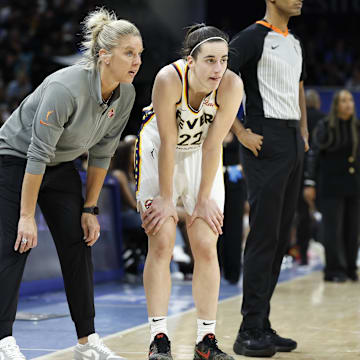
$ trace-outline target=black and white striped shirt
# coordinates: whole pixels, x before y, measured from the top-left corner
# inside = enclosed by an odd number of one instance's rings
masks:
[[[254,24],[237,34],[230,43],[230,50],[229,68],[242,77],[245,89],[244,106],[245,116],[250,117],[259,116],[268,118],[300,120],[301,114],[299,103],[299,84],[305,77],[303,53],[300,41],[291,33],[282,31],[263,20]]]

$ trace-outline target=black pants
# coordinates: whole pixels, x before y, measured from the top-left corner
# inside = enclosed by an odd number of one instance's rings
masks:
[[[309,246],[310,238],[311,238],[312,226],[313,221],[310,213],[310,209],[308,204],[305,200],[303,196],[303,185],[301,187],[298,200],[297,213],[298,218],[297,223],[297,244],[299,248],[301,264],[304,265],[308,264],[308,258],[307,254]]]
[[[242,312],[243,318],[242,329],[262,328],[269,328],[270,300],[278,280],[283,257],[289,244],[291,227],[296,208],[300,185],[304,152],[304,142],[301,136],[297,121],[289,120],[263,119],[253,119],[244,125],[254,132],[263,135],[263,145],[258,157],[254,156],[250,150],[242,147],[243,164],[247,186],[250,209],[250,231],[246,243],[244,254],[243,294]]]
[[[244,180],[240,179],[236,182],[231,182],[226,172],[224,177],[225,183],[225,202],[224,213],[223,234],[219,239],[218,245],[219,247],[219,258],[224,278],[232,283],[238,282],[241,271],[242,242],[243,234],[243,223],[244,207],[246,199],[246,192]]]
[[[360,205],[359,196],[340,196],[322,197],[321,201],[322,223],[324,239],[323,239],[325,250],[325,260],[326,264],[325,271],[325,276],[331,277],[341,275],[347,276],[355,272],[357,268],[356,264],[358,252],[359,217]]]
[[[86,336],[94,332],[94,315],[93,267],[91,256],[91,248],[86,245],[83,239],[83,231],[81,227],[81,210],[83,205],[82,188],[80,177],[72,162],[67,162],[54,167],[47,167],[41,186],[38,198],[38,203],[46,220],[54,240],[60,261],[69,308],[79,338]],[[0,156],[0,287],[1,291],[0,302],[0,339],[11,335],[17,308],[19,289],[25,265],[29,252],[20,254],[14,250],[20,211],[21,188],[27,160],[11,156]]]

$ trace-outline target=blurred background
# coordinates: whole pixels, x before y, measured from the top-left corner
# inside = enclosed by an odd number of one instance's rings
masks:
[[[234,1],[226,0],[131,0],[121,1],[71,0],[0,0],[0,121],[5,121],[9,114],[21,101],[30,92],[51,72],[72,63],[79,56],[80,24],[86,14],[97,6],[104,6],[115,11],[119,18],[125,18],[135,23],[139,28],[143,36],[145,48],[142,67],[134,82],[137,93],[136,103],[129,123],[123,135],[136,134],[140,125],[141,109],[151,102],[151,87],[156,73],[163,66],[179,57],[178,53],[185,33],[185,27],[196,22],[203,22],[219,27],[232,35],[263,17],[265,9],[264,0],[238,1],[236,6],[240,11],[235,10]],[[302,39],[306,54],[307,74],[306,86],[319,88],[322,102],[322,110],[326,113],[329,108],[334,89],[338,87],[345,87],[352,91],[360,110],[360,49],[358,42],[360,32],[358,24],[360,9],[360,0],[304,0],[303,15],[292,19],[289,27]]]
[[[144,44],[143,63],[134,81],[137,95],[135,104],[117,151],[114,157],[99,200],[101,237],[94,247],[93,255],[96,283],[103,283],[96,286],[97,326],[103,335],[109,335],[144,323],[146,316],[146,302],[142,284],[142,275],[147,248],[147,238],[141,227],[141,219],[136,211],[134,165],[134,141],[140,127],[142,108],[150,104],[152,83],[159,69],[170,62],[177,60],[187,26],[202,22],[219,27],[231,36],[264,17],[265,0],[0,0],[0,127],[19,104],[30,93],[52,72],[76,62],[80,58],[81,22],[87,14],[98,6],[103,6],[116,12],[117,16],[134,22],[142,33]],[[306,90],[318,90],[320,101],[307,102],[309,118],[322,118],[329,113],[332,98],[336,90],[346,88],[352,92],[356,103],[355,108],[360,119],[360,0],[303,0],[303,14],[290,20],[289,27],[303,42],[307,71]],[[69,318],[63,287],[60,267],[51,235],[41,212],[37,209],[36,217],[39,241],[28,260],[20,290],[21,298],[17,319],[30,321],[16,322],[16,333],[27,356],[32,359],[73,345],[73,326]],[[358,344],[357,332],[359,310],[355,291],[323,287],[319,274],[316,281],[308,280],[306,288],[299,288],[298,284],[280,294],[287,301],[277,307],[285,314],[280,323],[290,323],[292,309],[298,333],[309,337],[302,349],[314,349],[318,344],[317,358],[329,357],[329,352],[334,353],[334,341],[342,345],[338,358],[352,360],[359,351],[354,344]],[[226,204],[231,210],[232,220],[219,243],[219,260],[222,272],[220,299],[241,294],[241,264],[242,250],[249,228],[249,209],[246,199],[246,188],[240,160],[236,164],[223,162],[227,195],[234,200]],[[305,202],[301,189],[297,214],[293,226],[288,252],[283,261],[281,281],[322,269],[324,262],[321,227],[321,213],[314,204]],[[192,276],[193,261],[186,232],[183,210],[179,203],[178,212],[180,218],[171,265],[172,278],[177,280],[169,310],[170,315],[193,308],[190,281]],[[239,143],[230,133],[224,141],[224,160],[234,152],[239,154]],[[360,146],[357,159],[340,158],[348,168],[343,175],[360,171]],[[137,334],[133,344],[134,354],[140,354],[138,345],[145,349],[146,336]],[[77,162],[84,184],[86,175],[86,153]],[[173,321],[188,332],[187,322],[177,318]],[[235,255],[236,264],[230,269],[227,254]],[[339,342],[339,335],[340,319],[344,319],[342,326],[344,340]],[[299,300],[299,293],[310,295],[306,301]],[[322,310],[329,322],[319,319],[318,315]],[[322,347],[329,340],[333,341],[326,352]],[[356,274],[349,279],[358,285],[359,278]],[[306,312],[309,306],[314,308],[313,312]],[[328,302],[327,307],[322,305],[325,298]],[[351,312],[337,310],[342,307]],[[38,320],[55,318],[46,322]],[[234,313],[239,313],[238,304]]]
[[[119,18],[127,19],[136,24],[142,33],[144,44],[143,63],[134,83],[138,95],[128,124],[122,136],[122,145],[116,155],[101,197],[102,212],[100,219],[104,241],[98,243],[95,259],[95,268],[100,271],[95,274],[97,279],[120,278],[124,263],[126,267],[139,276],[146,251],[146,240],[140,226],[135,229],[123,229],[124,204],[135,214],[134,199],[130,201],[123,198],[123,186],[134,186],[132,157],[134,138],[140,128],[142,108],[151,103],[151,87],[156,74],[161,67],[179,58],[179,51],[188,25],[201,22],[219,27],[231,36],[263,17],[265,12],[265,0],[238,1],[235,8],[234,0],[112,0],[0,0],[0,126],[27,95],[35,89],[47,75],[65,66],[73,64],[80,56],[79,47],[81,40],[81,22],[89,11],[101,6],[114,10]],[[358,40],[360,35],[358,21],[360,13],[360,0],[304,0],[302,16],[291,19],[289,28],[301,38],[304,46],[307,71],[306,89],[316,89],[320,95],[322,113],[328,114],[334,92],[338,89],[348,88],[354,96],[358,116],[360,109],[360,48]],[[29,260],[24,278],[23,293],[39,292],[41,287],[34,288],[33,283],[26,289],[26,281],[50,278],[54,289],[62,286],[59,268],[55,252],[47,227],[38,211],[39,236],[50,241],[39,242],[39,248]],[[181,272],[186,275],[192,273],[192,261],[184,229],[181,224],[178,232],[182,233],[183,244],[176,248],[180,251],[174,255],[179,261]],[[114,170],[121,168],[117,161],[126,158],[128,162],[123,166],[129,183],[119,185]],[[47,274],[42,266],[35,271],[39,263],[37,259],[43,259],[47,256]],[[109,249],[116,249],[113,254],[118,253],[119,257],[109,258]],[[86,155],[79,166],[85,171]],[[49,290],[50,282],[45,282],[42,288]],[[121,270],[110,275],[108,270]]]

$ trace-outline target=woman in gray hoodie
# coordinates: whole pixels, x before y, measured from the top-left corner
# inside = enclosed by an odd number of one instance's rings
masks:
[[[114,153],[134,103],[135,93],[132,82],[141,65],[142,39],[136,26],[125,20],[118,20],[114,13],[101,8],[89,14],[84,23],[83,60],[78,64],[65,68],[50,75],[20,105],[11,115],[0,131],[0,244],[0,286],[2,293],[0,300],[0,359],[25,359],[12,336],[12,328],[16,313],[19,288],[29,250],[37,245],[37,228],[34,216],[37,202],[40,207],[52,234],[60,260],[68,303],[79,341],[75,348],[75,359],[80,360],[94,356],[98,359],[121,359],[103,344],[95,332],[94,321],[93,267],[91,257],[91,247],[100,236],[100,227],[96,216],[99,211],[97,202],[111,158]],[[82,196],[82,187],[79,175],[72,162],[87,150],[89,154],[85,200]]]

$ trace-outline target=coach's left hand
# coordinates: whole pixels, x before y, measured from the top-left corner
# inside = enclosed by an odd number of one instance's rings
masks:
[[[82,213],[81,220],[81,224],[84,234],[84,239],[86,243],[88,246],[92,246],[97,241],[100,236],[100,226],[97,218],[96,215],[91,214],[87,213]]]

